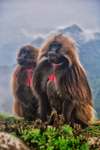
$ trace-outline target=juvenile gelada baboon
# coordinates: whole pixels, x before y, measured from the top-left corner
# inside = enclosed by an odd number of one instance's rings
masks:
[[[17,64],[13,72],[11,79],[11,85],[13,97],[13,111],[17,116],[24,117],[24,118],[29,120],[33,120],[37,118],[37,113],[38,103],[36,98],[35,98],[31,88],[32,86],[32,75],[36,66],[37,57],[38,53],[38,49],[35,48],[30,45],[25,45],[27,46],[23,46],[18,52],[17,57]]]

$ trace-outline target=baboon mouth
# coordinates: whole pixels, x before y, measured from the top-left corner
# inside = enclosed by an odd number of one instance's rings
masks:
[[[51,60],[53,59],[49,60],[52,65],[56,67],[57,66],[58,67],[59,65],[59,67],[65,62],[59,59],[55,59]]]
[[[62,66],[63,64],[63,62],[59,63],[52,63],[53,68],[57,69],[58,68]]]
[[[27,66],[37,64],[32,60],[34,59],[19,59],[21,58],[17,59],[18,64],[23,66]]]
[[[24,64],[24,60],[23,60],[19,58],[17,60],[18,64],[23,65]]]
[[[59,64],[63,62],[64,62],[64,60],[62,56],[56,55],[51,55],[53,56],[49,56],[48,58],[50,62],[55,64]]]
[[[49,62],[54,66],[62,66],[64,64],[68,65],[69,64],[69,60],[67,59],[63,56],[58,56],[60,57],[55,57],[49,58]]]

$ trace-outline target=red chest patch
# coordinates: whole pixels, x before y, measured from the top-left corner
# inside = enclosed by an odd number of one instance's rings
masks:
[[[55,73],[50,74],[48,77],[48,81],[56,82],[57,81],[57,77],[56,77]],[[56,64],[53,63],[52,65],[54,72],[56,71],[55,70],[59,69],[60,66],[61,68],[62,63]]]
[[[33,72],[32,69],[26,69],[27,77],[25,82],[28,87],[32,87],[32,76]]]
[[[56,81],[56,77],[55,74],[52,73],[52,74],[48,76],[48,80],[51,81],[55,82]]]

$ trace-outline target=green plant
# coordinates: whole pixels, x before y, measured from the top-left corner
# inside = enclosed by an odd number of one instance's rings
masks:
[[[80,136],[81,137],[75,136],[74,137],[73,132],[71,127],[67,125],[65,125],[59,128],[57,128],[50,126],[49,126],[44,130],[46,131],[41,132],[41,129],[31,129],[23,130],[21,134],[21,139],[23,139],[26,143],[30,143],[30,146],[32,146],[36,148],[38,149],[36,150],[87,150],[89,149],[88,144],[84,138]]]

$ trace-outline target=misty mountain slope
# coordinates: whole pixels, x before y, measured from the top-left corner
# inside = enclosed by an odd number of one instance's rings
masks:
[[[0,56],[2,53],[2,56],[6,55],[6,57],[4,60],[3,56],[1,60],[0,58],[0,64],[2,64],[6,62],[6,67],[1,66],[0,69],[0,77],[1,75],[0,82],[0,87],[1,91],[0,96],[1,101],[0,102],[0,111],[4,110],[3,109],[2,104],[3,104],[3,100],[1,99],[7,99],[4,101],[7,101],[7,105],[9,105],[9,112],[11,109],[11,94],[9,88],[9,82],[11,73],[13,69],[13,64],[17,63],[16,62],[15,55],[16,57],[16,49],[25,44],[25,40],[27,45],[27,43],[31,43],[33,46],[40,47],[42,44],[50,34],[61,33],[67,36],[71,36],[76,42],[78,49],[81,61],[87,72],[88,78],[93,91],[94,101],[96,109],[98,112],[99,115],[100,113],[100,71],[100,32],[98,32],[86,31],[77,25],[75,24],[71,25],[73,26],[64,27],[60,27],[50,32],[46,32],[46,33],[42,35],[43,34],[37,35],[33,35],[33,37],[32,39],[29,35],[24,37],[24,35],[19,38],[18,38],[17,42],[14,38],[14,42],[9,41],[0,47]],[[6,52],[2,50],[6,48]],[[6,89],[6,93],[5,95],[5,91]],[[11,65],[12,63],[12,67]]]
[[[13,69],[13,67],[9,66],[0,66],[0,112],[11,112],[12,103],[12,99],[10,87],[11,74]]]

